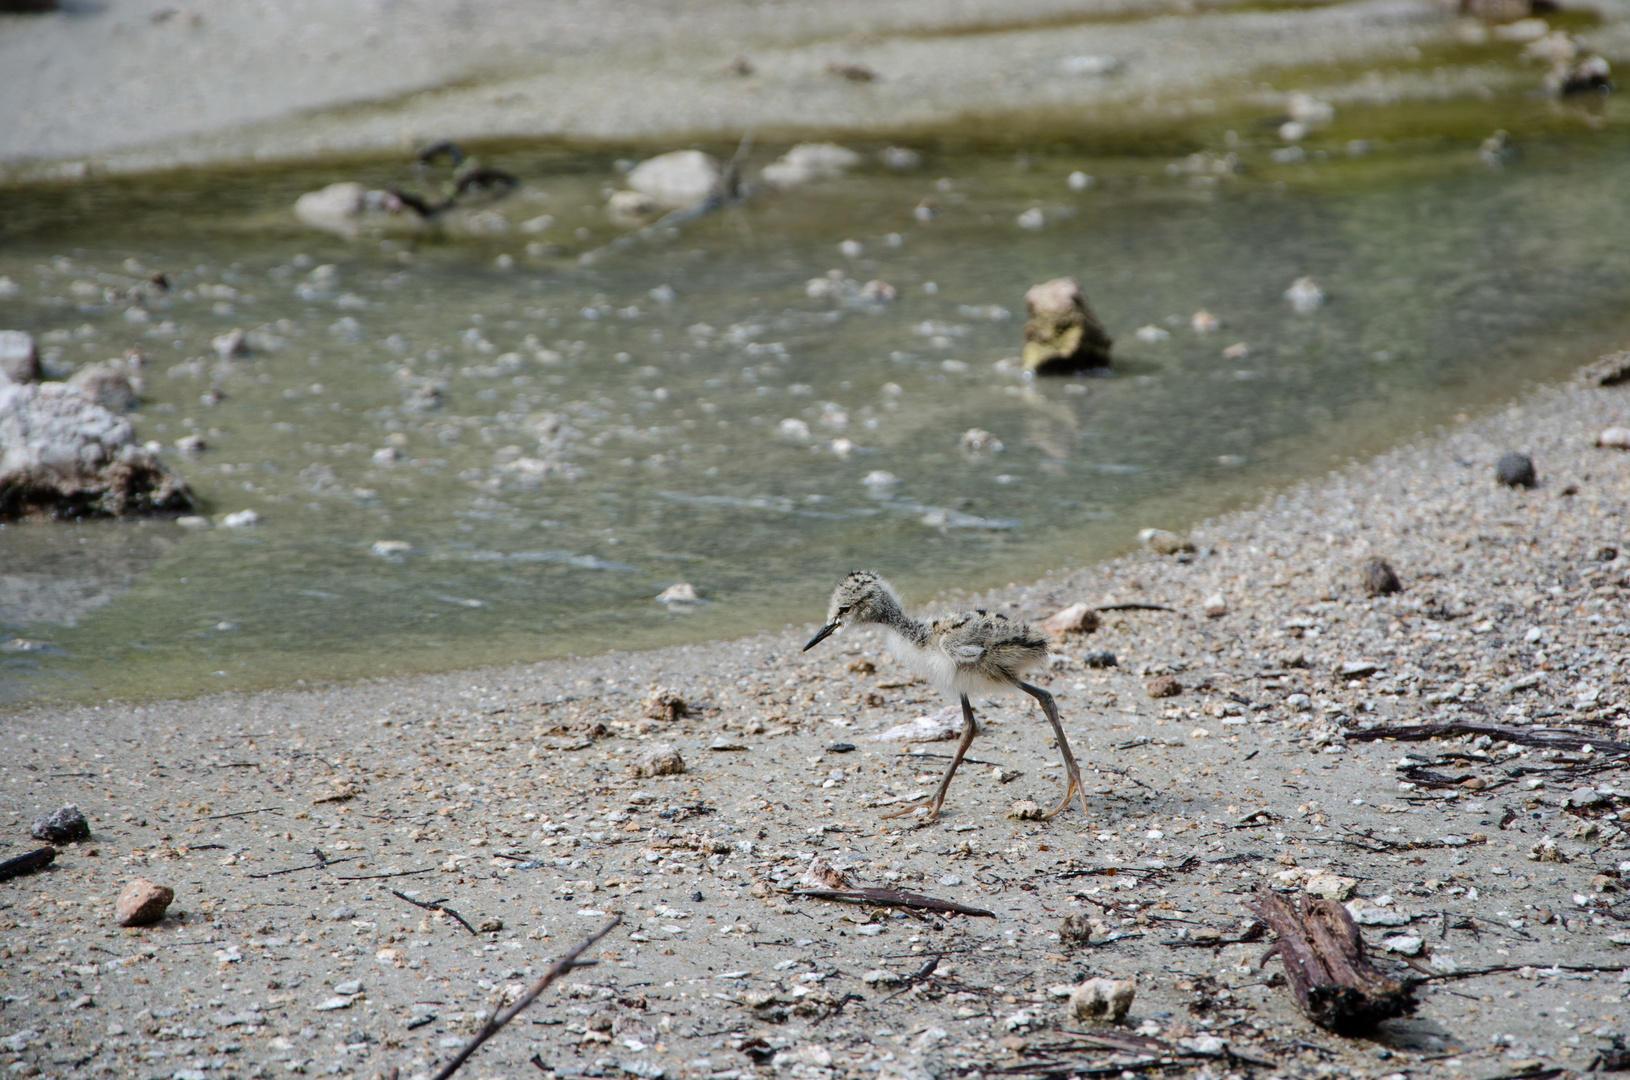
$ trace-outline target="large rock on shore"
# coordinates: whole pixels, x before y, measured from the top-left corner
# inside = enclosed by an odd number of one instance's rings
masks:
[[[1058,278],[1030,287],[1025,298],[1029,317],[1024,329],[1023,363],[1027,371],[1036,374],[1065,374],[1110,365],[1113,340],[1092,311],[1080,286],[1073,278]]]
[[[191,513],[197,509],[195,499],[185,483],[136,442],[131,424],[64,383],[27,384],[0,384],[0,522],[32,518],[69,519]]]

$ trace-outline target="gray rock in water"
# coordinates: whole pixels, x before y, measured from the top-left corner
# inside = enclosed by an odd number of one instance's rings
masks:
[[[1084,293],[1074,278],[1058,278],[1030,287],[1025,297],[1029,317],[1025,325],[1022,361],[1026,370],[1038,374],[1063,374],[1110,365],[1113,340],[1090,308]]]
[[[26,332],[13,330],[0,330],[0,382],[24,383],[38,381],[41,375],[37,351],[33,337]]]
[[[722,172],[716,160],[700,150],[681,150],[660,155],[642,162],[629,173],[627,183],[630,188],[653,199],[668,209],[687,209],[701,203],[712,195],[721,183]]]
[[[188,513],[197,508],[189,486],[136,442],[130,423],[62,383],[40,385],[0,384],[0,521],[34,518],[70,519]]]
[[[37,818],[33,823],[29,834],[34,838],[52,843],[62,843],[91,839],[91,832],[87,821],[77,806],[69,805]]]
[[[67,380],[67,384],[95,403],[114,413],[123,412],[133,407],[137,400],[136,390],[129,377],[117,368],[104,364],[97,364],[80,370]]]
[[[1534,488],[1537,483],[1537,475],[1533,461],[1528,455],[1513,451],[1503,454],[1496,464],[1495,471],[1497,482],[1509,487]]]
[[[1369,596],[1378,596],[1394,594],[1402,591],[1402,584],[1391,566],[1383,558],[1372,558],[1363,565],[1360,572],[1360,581]]]

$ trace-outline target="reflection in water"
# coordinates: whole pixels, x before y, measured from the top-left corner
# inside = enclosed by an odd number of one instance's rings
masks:
[[[311,175],[257,177],[255,196],[199,220],[147,213],[141,232],[77,226],[42,231],[0,249],[0,323],[37,333],[57,373],[139,349],[145,383],[136,431],[169,447],[196,435],[208,450],[172,459],[217,517],[252,508],[261,525],[187,532],[173,525],[0,529],[7,623],[66,651],[26,656],[32,693],[144,695],[456,666],[653,644],[816,618],[829,580],[855,565],[877,566],[913,595],[998,583],[1118,551],[1145,525],[1178,525],[1559,373],[1622,333],[1621,299],[1630,283],[1630,214],[1620,184],[1630,151],[1611,129],[1588,144],[1534,144],[1519,164],[1491,172],[1467,149],[1375,164],[1334,160],[1313,193],[1064,154],[1013,161],[947,156],[903,174],[879,166],[691,223],[685,230],[606,250],[601,187],[614,171],[603,157],[515,152],[499,162],[523,182],[480,237],[410,248],[381,236],[352,243],[299,230],[287,209]],[[1026,382],[1015,361],[1024,288],[1066,273],[1079,279],[1117,342],[1114,375]],[[1283,293],[1308,275],[1329,300],[1298,314]],[[677,582],[691,582],[708,603],[660,605],[652,597]],[[1190,317],[1203,308],[1221,320],[1216,332],[1196,332]],[[141,285],[160,269],[172,285],[161,295]],[[1079,170],[1098,178],[1083,191],[1066,179]],[[242,353],[223,334],[246,330]]]
[[[33,523],[0,527],[5,557],[0,573],[0,630],[22,630],[43,622],[73,628],[92,611],[113,601],[159,561],[176,549],[179,540],[172,526],[153,523],[120,523],[96,522],[76,525]]]

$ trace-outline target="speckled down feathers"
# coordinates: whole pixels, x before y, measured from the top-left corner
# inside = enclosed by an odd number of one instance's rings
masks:
[[[1043,664],[1048,650],[1047,639],[1034,625],[980,609],[950,613],[926,623],[904,615],[899,597],[887,581],[873,571],[853,571],[833,591],[827,625],[880,624],[887,629],[890,652],[906,667],[920,674],[943,693],[962,695],[1012,690],[1021,676]]]

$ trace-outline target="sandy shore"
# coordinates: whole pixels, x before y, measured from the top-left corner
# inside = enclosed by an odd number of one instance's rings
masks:
[[[1039,131],[1127,131],[1239,107],[1277,109],[1285,96],[1261,82],[1287,69],[1328,71],[1321,94],[1336,101],[1392,102],[1484,93],[1538,77],[1520,68],[1422,61],[1423,54],[1460,43],[1468,30],[1437,0],[1357,0],[1292,8],[1134,0],[838,0],[798,4],[721,0],[684,4],[590,0],[448,4],[429,0],[304,0],[261,6],[218,0],[119,0],[50,16],[0,20],[0,170],[15,177],[83,175],[86,170],[137,170],[228,161],[297,159],[343,152],[400,150],[433,138],[521,137],[656,143],[703,137],[732,140],[749,128],[768,138],[807,132],[885,136],[926,129],[985,135],[1020,123]],[[1617,54],[1628,4],[1611,0],[1585,43]],[[832,72],[832,64],[876,75],[859,81]]]
[[[1050,988],[1100,974],[1139,981],[1128,1031],[1155,1057],[1254,1076],[1495,1076],[1539,1066],[1579,1070],[1626,1028],[1630,724],[1624,661],[1630,541],[1623,516],[1630,458],[1592,445],[1596,431],[1625,419],[1630,389],[1563,388],[1196,529],[1192,560],[1141,554],[980,598],[982,605],[1033,618],[1075,602],[1157,604],[1173,611],[1111,610],[1097,633],[1067,638],[1047,679],[1088,770],[1089,806],[1044,823],[1007,818],[1014,799],[1055,800],[1059,768],[1039,714],[1016,700],[978,704],[988,724],[938,823],[922,828],[878,816],[924,788],[948,743],[901,747],[868,736],[939,708],[931,690],[894,666],[871,635],[844,635],[801,654],[809,628],[717,645],[451,675],[158,704],[23,710],[6,720],[2,856],[22,853],[34,814],[76,802],[95,837],[64,849],[51,869],[0,886],[0,1061],[16,1075],[430,1075],[494,1004],[616,911],[627,920],[583,970],[480,1052],[468,1076],[563,1076],[944,1076],[1130,1062],[1135,1054],[1063,1035],[1081,1028]],[[1422,977],[1419,1012],[1362,1041],[1329,1036],[1297,1014],[1242,905],[1260,888],[1354,890],[1383,969]],[[818,855],[863,884],[904,888],[992,911],[994,919],[924,916],[787,895]],[[137,875],[175,887],[178,898],[161,926],[121,931],[111,923],[112,900]],[[1369,739],[1366,728],[1424,722],[1503,727],[1408,744]],[[1493,463],[1512,448],[1532,454],[1540,479],[1533,491],[1497,485]],[[1395,568],[1404,590],[1373,598],[1359,585],[1359,567],[1378,556]],[[640,778],[630,766],[660,742],[678,748],[683,774]],[[1059,940],[1065,915],[1097,920],[1090,944]],[[678,720],[649,705],[658,686],[688,703]],[[474,930],[391,893],[443,901]],[[1183,693],[1151,701],[1145,684],[1175,674]],[[810,595],[788,609],[817,618],[824,598]],[[1119,666],[1088,667],[1085,656],[1105,649]],[[895,986],[935,956],[932,975]],[[1202,614],[1219,593],[1227,613]]]

